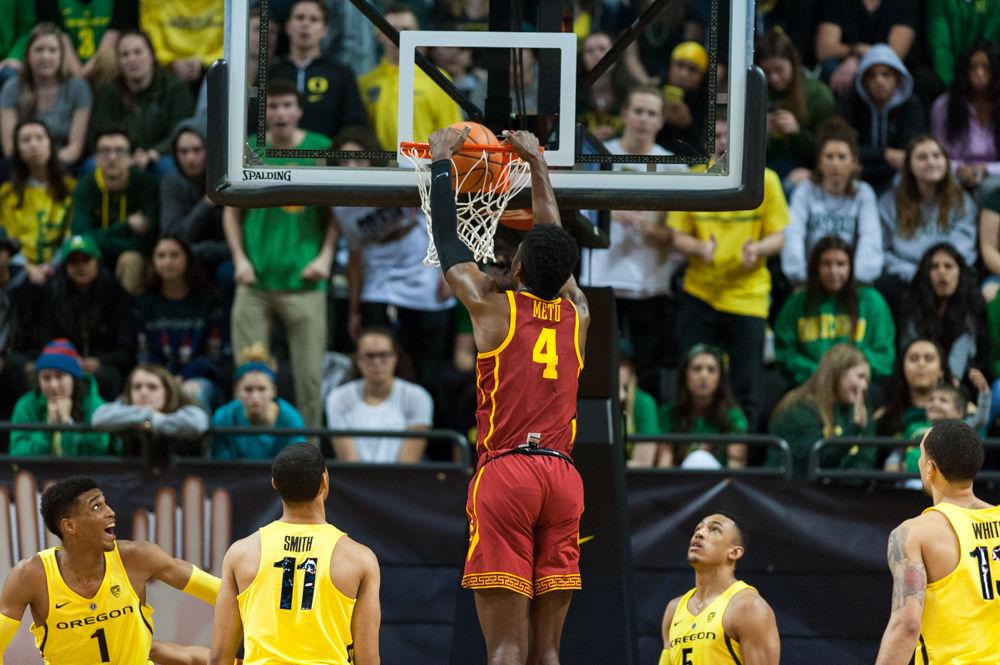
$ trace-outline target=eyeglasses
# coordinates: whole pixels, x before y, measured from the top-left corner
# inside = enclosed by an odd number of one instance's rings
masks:
[[[104,148],[99,148],[94,152],[98,156],[126,156],[130,154],[129,148],[113,147],[102,147]]]
[[[366,361],[364,362],[372,363],[376,361],[387,361],[390,359],[395,357],[395,353],[391,351],[381,351],[379,352],[368,352],[359,354],[359,359]]]

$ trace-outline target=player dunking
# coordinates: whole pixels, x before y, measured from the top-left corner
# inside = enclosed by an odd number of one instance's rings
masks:
[[[459,240],[449,160],[462,146],[468,132],[445,127],[430,136],[433,236],[441,267],[452,290],[469,311],[477,350],[477,381],[478,469],[470,484],[467,511],[470,522],[470,538],[462,586],[474,590],[478,616],[486,642],[489,664],[557,663],[560,637],[573,590],[580,588],[578,531],[583,505],[582,482],[570,458],[576,432],[576,397],[590,317],[587,300],[571,275],[579,256],[575,242],[560,226],[558,208],[536,137],[525,131],[508,132],[505,137],[519,157],[530,165],[534,225],[516,252],[510,270],[517,289],[502,292],[495,281],[479,270],[469,249]]]
[[[204,648],[192,648],[152,642],[152,610],[145,602],[146,583],[156,579],[212,604],[219,589],[219,580],[187,562],[172,557],[154,543],[115,540],[115,515],[94,480],[83,476],[72,476],[56,483],[42,494],[41,511],[46,527],[61,539],[62,546],[47,549],[13,567],[0,596],[0,654],[4,651],[15,634],[26,607],[30,606],[33,620],[31,631],[46,664],[75,665],[110,663],[117,665],[146,665],[152,657],[159,663],[204,663]]]
[[[695,570],[696,580],[695,588],[669,602],[664,613],[662,628],[664,646],[659,665],[778,665],[780,656],[780,642],[773,611],[755,589],[735,578],[735,565],[745,552],[744,534],[738,524],[731,518],[721,514],[713,514],[704,518],[696,528],[688,549],[688,561]]]
[[[378,562],[374,554],[325,520],[325,501],[329,492],[329,477],[321,452],[310,444],[295,444],[282,450],[272,463],[272,485],[282,498],[283,516],[231,546],[223,562],[222,583],[215,610],[210,661],[211,665],[231,665],[242,640],[245,651],[243,665],[270,665],[278,663],[322,663],[326,665],[377,665],[379,661],[378,638],[380,619]]]
[[[974,429],[961,421],[948,420],[935,423],[921,441],[918,465],[925,491],[932,497],[934,505],[915,518],[904,521],[889,535],[888,562],[893,578],[892,612],[879,649],[877,665],[904,665],[912,660],[917,665],[994,665],[1000,657],[1000,566],[993,562],[1000,560],[1000,508],[978,499],[973,492],[973,481],[983,464],[984,448]]]

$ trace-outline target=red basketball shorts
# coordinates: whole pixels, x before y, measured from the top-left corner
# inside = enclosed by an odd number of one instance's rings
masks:
[[[579,523],[583,508],[583,488],[581,478],[573,465],[559,458],[541,455],[509,454],[494,459],[480,467],[470,483],[466,510],[470,524],[470,540],[461,587],[472,589],[504,588],[531,598],[551,591],[580,589],[579,558]]]

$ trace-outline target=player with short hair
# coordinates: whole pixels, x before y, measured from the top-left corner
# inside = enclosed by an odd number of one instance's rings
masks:
[[[973,482],[984,461],[984,446],[973,428],[959,420],[945,420],[934,424],[921,440],[918,465],[924,489],[933,499],[933,505],[918,516],[904,521],[889,536],[887,559],[893,578],[892,612],[878,651],[877,665],[893,665],[914,662],[919,665],[996,663],[1000,648],[1000,599],[996,576],[1000,574],[1000,568],[993,563],[1000,557],[1000,507],[982,501],[973,493]]]
[[[432,231],[441,267],[451,288],[470,313],[477,353],[478,470],[470,484],[467,508],[471,533],[462,586],[473,590],[487,648],[489,665],[558,662],[559,641],[573,590],[580,589],[578,533],[583,504],[583,484],[570,456],[576,435],[576,397],[590,315],[586,297],[578,287],[572,273],[579,257],[576,243],[560,225],[559,212],[537,138],[525,131],[506,132],[506,141],[530,167],[534,226],[525,236],[512,261],[511,272],[516,288],[504,291],[476,263],[470,250],[458,237],[450,158],[461,148],[469,131],[468,127],[461,133],[452,128],[440,129],[430,136]]]
[[[87,665],[112,662],[118,665],[146,665],[152,656],[160,663],[205,662],[194,659],[199,649],[167,645],[157,654],[158,643],[153,643],[152,610],[145,602],[147,582],[158,580],[211,604],[219,590],[219,579],[182,560],[176,559],[151,542],[117,540],[115,536],[116,517],[94,479],[85,476],[71,476],[52,485],[41,497],[41,511],[46,527],[61,539],[63,545],[46,549],[13,567],[0,594],[0,654],[15,636],[26,607],[30,606],[33,620],[31,631],[46,664]],[[182,655],[188,660],[174,660]]]
[[[358,543],[325,520],[325,502],[329,492],[329,477],[322,454],[310,444],[298,443],[281,450],[272,463],[272,485],[282,499],[283,516],[230,546],[223,563],[222,585],[216,605],[210,656],[210,665],[231,665],[242,640],[245,651],[243,665],[282,663],[323,663],[329,665],[376,665],[380,662],[378,643],[380,616],[378,561],[370,549]]]
[[[662,628],[664,646],[659,665],[713,665],[719,663],[731,663],[747,665],[778,665],[780,657],[780,642],[773,610],[754,588],[735,578],[735,568],[738,561],[744,555],[747,539],[740,525],[729,516],[719,513],[706,516],[697,526],[688,549],[688,561],[695,571],[696,583],[693,589],[669,602],[664,613]]]

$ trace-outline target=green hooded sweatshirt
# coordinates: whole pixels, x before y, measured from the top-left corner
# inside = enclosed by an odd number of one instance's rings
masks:
[[[776,361],[783,375],[799,386],[815,373],[820,359],[827,350],[838,343],[850,343],[850,319],[846,312],[842,313],[835,297],[830,297],[820,302],[816,313],[805,313],[806,291],[800,290],[792,295],[781,309],[774,327]],[[881,295],[872,287],[858,287],[858,325],[853,343],[867,358],[874,378],[880,379],[891,375],[895,358],[895,327],[890,310]]]
[[[794,477],[803,478],[807,476],[809,456],[815,443],[820,439],[838,437],[870,437],[874,430],[874,420],[869,410],[867,427],[862,428],[853,422],[853,406],[836,405],[834,409],[833,431],[825,432],[820,414],[812,402],[802,399],[792,404],[772,419],[769,430],[772,434],[785,440],[791,448]],[[861,469],[875,469],[877,449],[870,447],[854,447],[829,446],[823,450],[820,460],[820,468]],[[775,467],[780,465],[780,457],[773,448],[768,451],[767,466]]]
[[[73,457],[103,455],[110,454],[109,435],[103,432],[70,432],[59,432],[63,457]],[[57,433],[49,431],[23,431],[11,431],[10,456],[39,456],[52,454],[53,438]],[[17,401],[11,419],[12,423],[47,423],[47,399],[39,390],[35,389],[25,394]],[[91,375],[85,373],[83,380],[84,398],[82,402],[83,422],[89,423],[94,411],[104,403],[98,394],[97,383]]]

